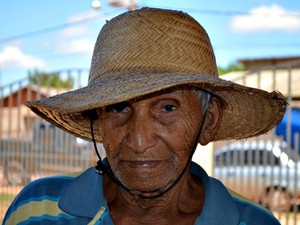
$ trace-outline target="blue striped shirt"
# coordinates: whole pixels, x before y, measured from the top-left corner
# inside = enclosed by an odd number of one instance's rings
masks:
[[[106,200],[103,194],[103,177],[95,172],[95,168],[90,168],[83,173],[64,176],[57,176],[39,179],[28,184],[19,194],[14,200],[7,212],[3,224],[6,225],[39,225],[37,224],[50,225],[56,224],[79,225],[93,224],[102,225],[113,225]],[[193,224],[198,225],[276,225],[280,224],[274,216],[268,211],[262,207],[225,188],[222,183],[215,179],[208,176],[204,170],[198,165],[192,162],[191,173],[196,176],[203,182],[205,190],[205,203],[199,216]]]

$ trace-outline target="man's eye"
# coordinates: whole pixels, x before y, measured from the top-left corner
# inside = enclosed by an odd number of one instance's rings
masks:
[[[128,110],[128,104],[124,103],[116,103],[118,104],[111,105],[106,107],[106,112],[122,113],[127,112]]]
[[[167,105],[163,107],[163,110],[166,112],[171,112],[177,109],[177,107],[173,105]]]

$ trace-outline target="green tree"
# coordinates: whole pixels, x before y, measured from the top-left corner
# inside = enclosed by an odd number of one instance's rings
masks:
[[[58,72],[49,73],[41,72],[36,69],[28,72],[30,85],[31,84],[35,84],[36,85],[49,87],[60,88],[72,88],[74,85],[74,78],[70,76],[65,77],[67,78],[62,78]]]
[[[244,71],[245,69],[243,65],[240,63],[237,62],[229,64],[227,67],[218,67],[218,72],[220,76],[227,73],[237,71]]]

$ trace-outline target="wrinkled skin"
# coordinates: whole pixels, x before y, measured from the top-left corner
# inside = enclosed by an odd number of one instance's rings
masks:
[[[202,183],[191,175],[188,168],[184,173],[177,184],[169,191],[161,197],[154,199],[143,199],[134,194],[144,192],[149,196],[157,194],[156,190],[165,190],[177,179],[191,158],[194,143],[201,123],[204,122],[199,139],[200,144],[205,145],[212,140],[218,128],[221,115],[221,103],[213,97],[205,119],[198,97],[189,90],[166,93],[157,93],[133,100],[102,108],[98,112],[100,119],[99,125],[103,138],[103,143],[106,150],[107,158],[115,175],[132,193],[127,192],[105,177],[105,192],[112,218],[115,224],[192,224],[201,211],[204,195]]]

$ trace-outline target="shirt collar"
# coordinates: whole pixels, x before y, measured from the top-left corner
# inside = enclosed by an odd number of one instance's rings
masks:
[[[196,220],[195,224],[216,225],[216,224],[229,225],[238,224],[239,220],[239,211],[234,201],[231,196],[227,190],[221,182],[214,178],[209,177],[202,167],[195,163],[192,163],[191,169],[191,173],[198,177],[202,182],[204,186],[205,194],[204,204],[200,215]]]
[[[76,178],[69,185],[64,192],[59,203],[59,207],[68,214],[83,217],[93,218],[102,207],[107,208],[107,203],[103,193],[103,176],[99,175],[94,168],[90,168]],[[239,218],[239,211],[231,196],[221,182],[213,178],[210,178],[202,168],[195,163],[192,163],[190,171],[194,175],[198,177],[204,183],[205,195],[204,206],[200,215],[194,224],[205,224],[210,225],[220,224],[227,225],[238,224]]]
[[[79,176],[73,180],[65,190],[59,202],[59,207],[68,214],[81,217],[85,217],[92,218],[95,216],[102,206],[107,208],[107,203],[104,197],[103,192],[103,176],[98,174],[93,166],[87,170]]]

